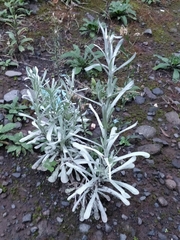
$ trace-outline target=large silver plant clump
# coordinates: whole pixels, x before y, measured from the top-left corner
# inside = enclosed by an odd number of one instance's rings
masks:
[[[135,54],[118,68],[115,63],[116,56],[121,52],[121,48],[123,41],[122,37],[117,37],[112,33],[108,33],[107,27],[104,27],[99,23],[102,32],[104,44],[104,49],[94,45],[103,53],[106,63],[101,63],[97,58],[97,62],[93,64],[86,69],[88,71],[98,66],[102,67],[107,75],[107,84],[98,82],[95,89],[97,97],[97,101],[83,97],[87,101],[98,105],[101,111],[102,119],[101,119],[93,106],[89,103],[89,107],[95,116],[101,132],[99,141],[89,139],[85,133],[87,124],[86,112],[82,112],[79,103],[73,103],[72,96],[78,96],[78,90],[75,89],[74,78],[74,72],[71,78],[66,78],[66,84],[63,80],[59,86],[55,80],[49,81],[46,77],[46,72],[41,78],[36,67],[33,69],[27,68],[27,74],[32,84],[32,89],[29,89],[25,97],[30,100],[35,113],[34,117],[23,114],[22,115],[30,118],[35,129],[34,131],[29,131],[29,134],[20,141],[34,144],[36,149],[40,149],[42,154],[37,161],[33,164],[32,168],[44,171],[51,170],[51,176],[47,179],[52,183],[59,177],[61,182],[66,184],[66,192],[68,195],[68,200],[74,199],[73,212],[80,206],[80,221],[90,218],[92,213],[97,220],[101,218],[103,222],[107,222],[108,219],[105,206],[103,204],[103,198],[110,202],[112,196],[121,200],[127,207],[130,203],[130,193],[135,195],[140,192],[131,184],[121,181],[118,173],[122,171],[134,168],[134,163],[139,155],[148,159],[149,154],[145,152],[133,152],[126,154],[117,151],[115,147],[115,143],[123,132],[127,131],[136,126],[137,122],[118,132],[116,127],[108,128],[111,124],[113,112],[116,105],[123,95],[133,87],[134,82],[130,81],[127,85],[119,90],[116,84],[117,80],[115,73],[130,63],[134,59]],[[115,39],[119,39],[115,49],[113,46]]]

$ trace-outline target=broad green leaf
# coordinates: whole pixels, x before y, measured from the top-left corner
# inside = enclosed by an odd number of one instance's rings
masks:
[[[1,124],[2,128],[1,126],[0,130],[1,135],[2,133],[6,133],[10,131],[16,127],[16,124],[14,123],[7,123],[7,124],[3,126]]]
[[[170,67],[171,66],[167,63],[159,63],[157,66],[153,67],[153,70],[164,69],[166,69]]]
[[[173,80],[176,82],[180,80],[180,70],[178,69],[174,69],[173,74]]]
[[[21,45],[19,45],[18,48],[20,52],[26,51],[25,50],[25,48]]]

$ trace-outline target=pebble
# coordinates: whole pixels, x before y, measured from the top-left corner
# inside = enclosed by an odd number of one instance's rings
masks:
[[[14,209],[16,208],[15,204],[11,204],[11,208]]]
[[[19,172],[12,173],[12,177],[13,176],[16,178],[20,178],[21,174],[20,172]]]
[[[61,223],[65,220],[63,218],[59,217],[56,218],[56,219],[58,223]]]
[[[152,165],[154,164],[154,160],[150,159],[146,159],[146,162]]]
[[[144,201],[146,198],[146,196],[142,196],[141,198],[140,196],[140,201]]]
[[[151,90],[147,87],[145,87],[144,90],[144,92],[148,97],[149,98],[153,100],[157,99],[157,96],[151,92]]]
[[[138,146],[138,151],[143,151],[149,153],[151,155],[159,154],[161,150],[162,146],[159,144],[145,144],[147,145],[143,145],[139,147]]]
[[[151,106],[148,111],[148,116],[155,116],[158,109],[158,107],[152,106]]]
[[[30,233],[35,233],[38,229],[38,227],[34,226],[35,227],[31,227],[30,231],[32,232]]]
[[[152,31],[149,27],[149,29],[147,29],[142,33],[145,35],[152,36]]]
[[[50,210],[49,209],[44,211],[43,210],[43,215],[46,216],[50,216]]]
[[[124,234],[120,234],[120,240],[126,240],[127,238],[128,237]]]
[[[124,214],[122,214],[121,218],[126,221],[127,219],[128,221],[128,216],[127,216]]]
[[[145,98],[141,96],[136,96],[134,100],[135,103],[140,105],[144,103],[145,102]]]
[[[177,28],[170,28],[169,31],[171,33],[177,33],[178,32]]]
[[[5,213],[3,213],[2,217],[3,215],[3,218],[7,216],[8,215],[6,211]]]
[[[142,221],[143,222],[141,218],[139,216],[138,219],[138,225],[142,225]]]
[[[161,95],[165,94],[164,93],[161,89],[157,87],[158,88],[155,88],[152,90],[153,94],[157,95],[157,96]]]
[[[29,214],[24,215],[22,219],[23,224],[24,223],[33,221],[32,220],[32,213],[27,213]]]
[[[175,138],[179,138],[179,134],[177,133],[175,133],[174,136]]]
[[[112,231],[112,227],[107,223],[105,223],[105,231],[106,233],[110,233]]]
[[[173,159],[172,162],[172,164],[175,168],[180,169],[180,159]]]
[[[23,74],[21,72],[12,70],[9,70],[5,72],[5,75],[9,77],[15,77],[20,76]]]
[[[81,231],[79,232],[86,233],[89,231],[90,227],[90,225],[83,223],[79,225],[79,229]]]
[[[160,205],[163,207],[167,206],[168,204],[167,200],[163,197],[158,197],[158,199],[157,199]]]
[[[179,125],[180,123],[180,119],[178,113],[174,111],[170,111],[172,112],[169,112],[165,114],[166,120],[170,123],[175,125]]]
[[[153,142],[156,143],[163,144],[164,146],[168,146],[170,144],[168,142],[159,138],[153,138]]]
[[[143,126],[139,126],[136,130],[135,132],[139,134],[140,135],[142,135],[147,139],[153,138],[156,134],[156,129],[154,127],[147,125],[141,125]]]
[[[70,202],[66,201],[61,201],[61,205],[65,207],[68,207],[70,204]]]
[[[14,99],[18,97],[19,101],[21,99],[21,95],[19,90],[13,90],[9,92],[4,95],[4,101],[8,103],[11,103]]]
[[[175,181],[170,179],[166,179],[165,182],[166,185],[168,189],[173,190],[175,189],[177,185]]]
[[[152,231],[151,229],[148,233],[148,236],[155,236],[156,233],[154,229]]]
[[[167,239],[166,235],[162,234],[163,233],[158,232],[158,240],[167,240]]]

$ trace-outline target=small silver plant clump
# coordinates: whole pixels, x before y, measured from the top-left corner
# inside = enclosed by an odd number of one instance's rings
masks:
[[[84,159],[84,163],[88,166],[88,171],[87,178],[84,178],[82,182],[80,182],[78,187],[65,190],[67,193],[71,193],[74,189],[74,191],[68,198],[68,200],[75,198],[73,209],[74,212],[79,205],[81,205],[80,216],[80,220],[82,221],[89,218],[93,212],[95,219],[100,219],[100,215],[103,222],[107,222],[108,218],[107,217],[106,210],[102,203],[101,199],[104,198],[108,201],[112,200],[109,195],[111,195],[119,199],[126,205],[130,205],[129,199],[130,195],[124,190],[127,190],[133,194],[138,195],[139,191],[131,185],[124,182],[118,180],[116,173],[128,169],[134,168],[134,163],[137,156],[142,156],[148,159],[149,154],[145,152],[135,152],[123,155],[118,157],[115,152],[112,148],[120,134],[136,126],[136,123],[129,127],[119,132],[116,132],[118,128],[114,127],[112,128],[109,135],[107,137],[106,132],[100,119],[97,113],[90,104],[90,108],[95,115],[99,126],[101,131],[102,139],[101,137],[101,144],[94,142],[94,145],[91,144],[91,147],[86,144],[80,144],[76,142],[73,143],[73,146],[79,150],[79,161]],[[102,137],[106,135],[106,140]]]
[[[133,87],[134,82],[130,81],[126,86],[119,90],[116,84],[117,80],[115,73],[122,68],[128,65],[134,58],[135,54],[128,60],[120,66],[116,68],[115,61],[116,57],[119,53],[123,41],[121,37],[117,37],[112,33],[107,33],[107,27],[103,28],[100,22],[99,24],[103,35],[104,43],[104,50],[95,44],[103,54],[107,64],[101,63],[98,58],[96,63],[91,65],[85,70],[90,70],[97,66],[101,66],[107,75],[107,85],[97,81],[95,89],[97,97],[97,101],[80,96],[89,102],[96,104],[100,107],[102,118],[101,120],[93,105],[89,104],[89,108],[95,117],[101,132],[99,141],[95,141],[93,138],[89,139],[85,133],[87,124],[86,112],[81,112],[80,103],[76,101],[74,104],[72,96],[78,96],[78,92],[86,89],[75,90],[74,85],[74,71],[71,78],[66,78],[66,85],[62,78],[60,86],[53,80],[50,82],[46,77],[46,73],[40,78],[37,67],[33,69],[27,68],[27,74],[32,84],[32,89],[28,89],[26,98],[30,100],[35,113],[34,117],[23,114],[22,115],[30,118],[36,131],[29,131],[29,135],[21,139],[22,142],[34,144],[36,149],[40,149],[42,154],[32,167],[44,171],[48,170],[52,173],[48,180],[53,183],[59,177],[62,183],[68,183],[66,186],[66,192],[68,195],[68,200],[74,199],[73,212],[80,206],[80,221],[90,218],[92,214],[96,220],[101,218],[103,222],[107,222],[108,218],[102,199],[111,200],[111,196],[120,199],[125,205],[129,205],[130,192],[135,195],[139,193],[137,189],[130,184],[124,182],[119,179],[119,172],[134,168],[134,163],[139,155],[148,159],[149,154],[145,152],[133,152],[124,155],[115,148],[115,143],[123,132],[127,131],[136,126],[137,122],[119,132],[116,127],[109,128],[112,124],[112,114],[117,103],[125,93]],[[113,47],[114,39],[120,39],[115,48]]]

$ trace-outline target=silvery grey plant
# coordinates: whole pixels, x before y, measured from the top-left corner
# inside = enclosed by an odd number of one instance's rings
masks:
[[[95,89],[99,102],[90,101],[100,106],[102,113],[102,122],[94,108],[90,105],[91,110],[95,116],[101,131],[100,143],[89,141],[89,140],[76,135],[77,139],[79,137],[85,141],[85,144],[81,144],[74,142],[73,146],[79,150],[79,161],[85,160],[89,170],[88,171],[87,178],[85,178],[80,182],[78,187],[67,189],[66,192],[71,194],[68,198],[68,200],[75,199],[73,209],[74,212],[80,204],[81,205],[80,216],[80,220],[88,219],[93,212],[95,219],[101,218],[103,222],[107,222],[107,217],[106,210],[101,200],[103,198],[110,201],[110,194],[118,198],[126,205],[130,204],[129,200],[130,196],[125,190],[127,190],[133,194],[139,194],[138,190],[131,185],[118,180],[116,173],[126,169],[130,169],[134,168],[134,162],[137,156],[142,156],[148,158],[149,154],[145,152],[135,152],[119,156],[115,148],[112,148],[119,136],[124,132],[136,126],[136,123],[117,133],[117,127],[112,127],[109,131],[109,126],[111,123],[111,117],[115,106],[122,96],[133,87],[134,83],[133,81],[129,82],[126,86],[119,91],[116,85],[117,79],[115,73],[130,63],[134,59],[135,54],[127,61],[118,67],[115,64],[115,59],[119,52],[123,42],[123,39],[107,32],[107,27],[103,28],[100,22],[99,24],[103,35],[104,43],[104,50],[98,46],[94,45],[103,53],[106,61],[106,64],[101,63],[97,58],[97,62],[86,68],[86,72],[94,68],[94,67],[101,66],[106,73],[108,78],[107,85],[98,82]],[[115,48],[113,48],[114,39],[120,39]]]
[[[88,219],[93,213],[96,220],[102,218],[102,222],[107,222],[107,216],[105,206],[103,206],[102,197],[109,201],[111,195],[118,198],[126,205],[130,204],[129,200],[130,196],[126,190],[133,194],[139,194],[138,190],[131,185],[121,181],[118,177],[116,173],[126,169],[132,169],[137,156],[149,157],[149,154],[144,152],[136,152],[125,154],[118,152],[114,147],[115,143],[123,132],[135,127],[136,123],[117,133],[117,127],[109,128],[114,107],[125,92],[131,89],[134,83],[132,81],[117,92],[115,73],[131,62],[135,54],[127,61],[117,68],[114,62],[122,44],[122,38],[118,43],[114,50],[113,47],[114,39],[119,37],[107,33],[107,28],[100,25],[103,34],[105,50],[97,46],[103,53],[106,60],[107,65],[100,62],[94,64],[87,68],[88,71],[101,64],[108,76],[107,86],[103,86],[104,90],[103,95],[98,92],[102,86],[99,82],[96,89],[98,97],[98,102],[84,97],[87,101],[100,106],[102,113],[102,121],[91,104],[88,106],[94,114],[98,123],[101,133],[99,142],[92,139],[87,138],[84,133],[84,123],[88,122],[85,117],[85,113],[81,113],[78,103],[74,104],[71,97],[79,95],[78,91],[74,87],[74,71],[71,78],[66,78],[66,85],[63,80],[59,86],[54,80],[51,82],[46,78],[46,72],[41,79],[37,68],[31,69],[27,68],[28,77],[31,81],[32,85],[32,89],[28,89],[26,98],[30,100],[35,113],[35,117],[23,115],[32,119],[35,130],[21,140],[26,142],[35,144],[35,148],[39,148],[44,152],[37,161],[33,165],[33,169],[45,170],[49,169],[52,173],[48,180],[53,183],[59,176],[63,184],[68,182],[66,191],[69,195],[68,200],[74,199],[73,212],[81,205],[80,216],[80,220]]]
[[[95,115],[99,126],[101,131],[102,138],[100,144],[95,142],[90,146],[87,144],[80,144],[76,142],[72,143],[74,147],[79,150],[79,157],[77,157],[76,161],[80,161],[88,167],[83,170],[87,172],[86,177],[76,187],[72,188],[66,190],[67,193],[73,193],[68,197],[68,201],[75,197],[74,205],[72,211],[75,211],[79,205],[81,205],[80,216],[80,220],[82,221],[89,218],[92,213],[97,221],[101,216],[102,222],[107,222],[107,217],[106,210],[102,202],[102,198],[104,198],[108,201],[112,200],[109,195],[111,195],[119,199],[126,205],[130,205],[129,199],[130,195],[125,191],[127,190],[133,194],[137,195],[139,192],[136,188],[131,185],[126,183],[119,180],[117,173],[123,170],[130,169],[134,168],[134,163],[137,156],[142,156],[148,159],[149,154],[145,152],[134,152],[126,154],[121,156],[117,156],[117,152],[112,148],[120,134],[134,127],[136,123],[129,127],[117,133],[117,128],[113,127],[107,137],[106,132],[103,126],[103,124],[94,108],[90,104],[90,108]]]
[[[87,120],[84,115],[80,110],[79,106],[76,106],[71,100],[71,92],[70,88],[73,87],[73,82],[71,82],[72,86],[67,89],[68,85],[61,81],[61,85],[58,85],[53,78],[51,82],[46,77],[46,71],[41,78],[38,73],[38,69],[36,67],[32,69],[27,68],[27,78],[31,80],[32,89],[27,90],[27,94],[23,96],[31,102],[35,115],[34,117],[26,114],[21,114],[21,116],[25,116],[32,119],[32,123],[35,128],[35,131],[29,131],[27,136],[21,139],[21,142],[25,142],[35,145],[35,149],[40,149],[43,153],[33,165],[32,168],[44,171],[51,169],[52,175],[48,180],[52,182],[55,181],[57,177],[60,177],[62,182],[68,182],[68,177],[72,172],[66,164],[66,162],[71,161],[74,157],[74,151],[72,147],[73,136],[72,136],[84,131],[84,125],[86,124]]]
[[[110,32],[108,34],[107,26],[103,27],[101,23],[99,21],[99,25],[102,33],[104,44],[103,43],[104,49],[99,46],[95,44],[93,45],[96,47],[101,51],[103,55],[106,62],[106,64],[102,63],[99,59],[96,58],[97,63],[95,63],[84,69],[87,71],[89,71],[96,67],[101,66],[104,70],[107,75],[107,83],[105,88],[103,83],[98,82],[96,85],[95,90],[98,98],[99,104],[102,110],[102,117],[103,125],[106,127],[108,124],[113,111],[115,106],[124,93],[129,90],[133,87],[134,83],[135,82],[131,81],[120,91],[117,91],[118,87],[117,86],[117,77],[115,76],[116,72],[120,70],[126,66],[135,58],[136,54],[134,54],[126,61],[121,65],[117,67],[116,64],[116,58],[120,53],[121,55],[121,49],[123,42],[123,40],[122,36],[115,36],[115,34]],[[118,42],[114,48],[114,43],[117,38]],[[102,89],[104,89],[104,93],[102,95]],[[92,50],[91,53],[93,54]]]

